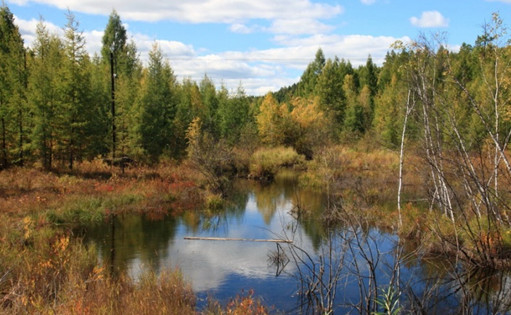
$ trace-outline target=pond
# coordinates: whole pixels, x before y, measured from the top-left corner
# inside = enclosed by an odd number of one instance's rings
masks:
[[[401,309],[415,310],[422,309],[428,313],[463,311],[487,313],[505,312],[511,308],[511,277],[506,273],[491,273],[463,270],[463,265],[442,258],[426,259],[420,256],[412,245],[402,244],[396,235],[356,222],[344,222],[334,228],[328,228],[319,218],[328,201],[325,196],[299,187],[294,173],[282,173],[272,184],[264,185],[252,181],[238,180],[227,208],[213,212],[189,212],[179,217],[149,218],[138,215],[123,215],[116,218],[113,226],[110,222],[86,228],[85,240],[96,245],[101,260],[117,269],[126,270],[134,278],[149,267],[155,270],[178,268],[197,294],[199,310],[207,304],[208,296],[225,303],[238,294],[251,291],[266,304],[283,313],[311,313],[323,308],[333,308],[336,314],[382,310],[375,301],[383,302],[385,293],[391,293],[391,300],[400,299]],[[270,240],[277,239],[291,239],[293,244],[268,242],[188,240],[184,237],[208,237]],[[307,217],[297,217],[296,206],[307,210]]]

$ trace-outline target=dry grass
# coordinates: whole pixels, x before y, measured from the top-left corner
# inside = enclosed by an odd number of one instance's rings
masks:
[[[129,168],[123,173],[118,169],[113,170],[98,161],[81,163],[73,172],[62,171],[44,172],[36,169],[14,168],[0,172],[0,313],[117,314],[163,314],[172,313],[187,314],[194,313],[195,302],[193,293],[176,272],[164,273],[158,276],[149,273],[136,282],[123,276],[115,280],[108,278],[101,266],[97,265],[96,249],[86,248],[71,234],[72,226],[104,219],[109,213],[132,212],[142,212],[155,218],[196,208],[203,203],[203,191],[196,183],[195,173],[183,167],[169,164],[150,169],[146,168]]]
[[[279,170],[284,167],[288,167],[299,166],[303,164],[305,160],[304,156],[297,153],[293,148],[287,147],[277,147],[273,148],[262,148],[254,152],[250,160],[249,168],[250,172],[249,176],[253,178],[267,180],[272,180]]]

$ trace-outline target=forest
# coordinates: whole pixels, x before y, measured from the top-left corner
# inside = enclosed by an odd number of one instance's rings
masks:
[[[296,84],[262,96],[247,96],[241,85],[235,92],[219,87],[205,74],[201,82],[176,78],[171,63],[155,43],[146,63],[141,61],[135,42],[130,42],[120,17],[114,10],[106,25],[100,54],[92,56],[85,49],[85,41],[76,18],[69,11],[63,37],[50,32],[41,19],[32,47],[26,47],[9,7],[0,7],[0,219],[0,311],[17,312],[95,313],[124,312],[114,299],[128,303],[124,311],[159,312],[164,309],[193,313],[194,297],[177,273],[164,274],[168,282],[152,274],[139,285],[122,276],[114,282],[97,263],[94,256],[66,226],[89,220],[103,220],[116,211],[127,211],[143,204],[155,217],[165,212],[182,213],[202,203],[213,209],[228,195],[234,176],[270,182],[280,168],[293,167],[301,172],[300,183],[326,191],[340,202],[332,206],[328,224],[332,224],[340,207],[350,208],[346,198],[356,193],[386,196],[390,210],[376,210],[368,206],[366,214],[379,224],[394,227],[402,237],[428,243],[426,251],[454,256],[471,266],[498,269],[511,267],[511,164],[508,145],[511,139],[511,38],[497,13],[473,42],[452,50],[440,35],[421,35],[412,43],[396,42],[389,50],[381,67],[368,56],[366,64],[356,67],[343,58],[326,59],[320,47]],[[268,309],[255,302],[247,310],[242,297],[225,308],[211,309],[211,313],[231,311],[265,313]],[[152,303],[148,290],[159,292],[159,302]],[[93,195],[96,205],[80,202]],[[148,309],[150,302],[161,309]],[[70,293],[79,289],[82,297]]]

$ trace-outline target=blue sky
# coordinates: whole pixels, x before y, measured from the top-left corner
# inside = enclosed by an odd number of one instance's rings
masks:
[[[147,60],[148,52],[156,42],[168,59],[178,79],[189,78],[198,81],[206,74],[218,85],[224,85],[232,92],[241,84],[249,95],[262,95],[297,82],[306,65],[312,60],[318,48],[322,48],[327,58],[337,56],[351,61],[354,66],[362,65],[370,54],[376,63],[381,65],[390,45],[397,40],[407,41],[415,39],[421,34],[445,33],[446,42],[453,50],[464,42],[473,44],[477,36],[481,34],[483,24],[491,21],[492,13],[497,11],[506,24],[511,25],[511,0],[259,0],[40,0],[3,0],[15,16],[27,46],[31,45],[37,23],[42,16],[51,31],[59,33],[65,24],[67,8],[75,15],[86,38],[88,51],[93,54],[100,50],[103,31],[113,8],[117,11],[138,48],[142,60]]]

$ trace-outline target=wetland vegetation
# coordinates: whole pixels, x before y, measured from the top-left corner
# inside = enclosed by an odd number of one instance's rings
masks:
[[[113,12],[106,28],[101,56],[91,56],[84,50],[84,40],[70,12],[63,39],[49,32],[41,21],[33,47],[25,47],[10,10],[3,4],[0,10],[0,308],[1,313],[122,314],[204,313],[208,314],[323,313],[437,313],[454,310],[458,313],[504,313],[510,311],[511,223],[511,170],[508,145],[511,138],[511,46],[505,25],[496,13],[472,45],[464,44],[454,53],[439,37],[420,38],[412,43],[395,43],[381,66],[374,65],[370,57],[365,65],[355,68],[345,59],[325,59],[320,48],[298,83],[262,97],[246,96],[241,86],[234,94],[216,86],[206,75],[200,83],[176,80],[169,62],[155,45],[146,66],[138,58],[135,42],[129,43],[119,16]],[[256,238],[293,239],[293,244],[207,244],[182,240],[187,235]]]

